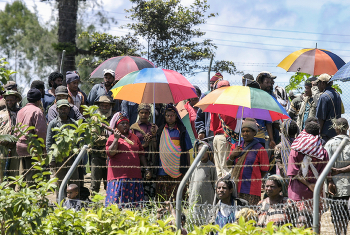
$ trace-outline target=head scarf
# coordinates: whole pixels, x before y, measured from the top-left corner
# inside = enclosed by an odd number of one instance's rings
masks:
[[[270,175],[267,179],[267,180],[271,180],[275,181],[274,180],[278,181],[281,185],[282,191],[282,193],[284,197],[288,197],[288,192],[286,182],[281,176],[274,174],[276,175]]]
[[[138,108],[138,112],[140,112],[142,110],[149,110],[147,111],[151,112],[151,105],[146,103],[142,103],[140,104],[139,104]]]
[[[222,80],[223,78],[222,74],[219,72],[218,72],[209,80],[212,82],[217,82],[218,80]]]
[[[118,124],[122,121],[129,121],[127,114],[124,112],[119,112],[115,113],[111,120],[110,125],[111,128],[114,129],[115,129]]]
[[[306,155],[317,158],[317,159],[322,160],[324,159],[323,149],[324,151],[324,149],[322,145],[321,139],[319,135],[315,136],[311,134],[307,133],[304,129],[298,136],[294,141],[291,146],[291,149]]]

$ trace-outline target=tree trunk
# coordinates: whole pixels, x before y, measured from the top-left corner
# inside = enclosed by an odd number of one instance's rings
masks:
[[[69,49],[67,48],[64,58],[62,66],[62,72],[65,76],[66,71],[72,71],[76,69],[75,64],[75,60],[76,50],[75,52],[76,44],[76,30],[77,18],[78,4],[78,0],[58,0],[58,13],[59,17],[58,38],[58,43],[62,45],[70,45]],[[62,55],[62,50],[58,54],[58,71],[60,71],[60,67]],[[73,48],[75,50],[70,50]]]

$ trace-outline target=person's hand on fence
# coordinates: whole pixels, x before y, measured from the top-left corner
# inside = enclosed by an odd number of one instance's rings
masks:
[[[328,184],[328,191],[331,195],[335,196],[336,194],[336,186],[333,181],[334,180],[330,180]]]
[[[229,159],[233,161],[233,160],[241,154],[242,150],[243,149],[239,146],[236,146],[236,147],[232,152],[229,158]]]
[[[198,134],[198,139],[201,140],[205,138],[205,133],[202,133]]]
[[[313,192],[314,192],[315,184],[312,184],[312,183],[308,185],[308,188]]]
[[[337,168],[333,168],[332,166],[331,170],[331,174],[332,176],[337,175],[341,173]]]
[[[114,132],[114,138],[118,140],[120,138],[121,134],[119,130],[117,129],[115,129]]]
[[[150,169],[146,169],[145,172],[146,170],[146,175],[145,176],[146,180],[150,180],[152,177],[152,173]]]

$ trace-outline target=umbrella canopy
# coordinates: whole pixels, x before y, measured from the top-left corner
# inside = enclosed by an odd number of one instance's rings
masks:
[[[154,68],[155,66],[153,63],[145,59],[140,57],[130,56],[117,56],[119,57],[114,57],[107,60],[103,62],[91,73],[90,78],[103,78],[104,74],[104,69],[111,69],[116,72],[115,73],[115,80],[119,80],[126,75],[132,72],[140,70],[144,68]]]
[[[346,82],[344,81],[350,81],[350,62],[348,62],[348,63],[342,66],[335,74],[331,79],[331,81],[335,81],[338,80]]]
[[[300,72],[307,73],[313,75],[320,75],[324,73],[331,74],[329,75],[334,75],[345,63],[340,57],[333,53],[329,51],[323,49],[311,48],[307,48],[309,49],[304,49],[293,52],[280,62],[277,66],[282,68],[289,72]]]
[[[207,95],[195,105],[206,112],[218,113],[236,118],[242,118],[242,110],[243,112],[243,118],[247,118],[247,117],[271,121],[290,118],[283,106],[279,104],[277,100],[265,91],[259,89],[243,86],[232,86],[216,89]]]
[[[177,103],[183,100],[197,97],[195,89],[187,79],[179,73],[175,71],[157,68],[145,68],[141,70],[133,72],[125,76],[111,89],[114,99],[126,100],[137,103]]]

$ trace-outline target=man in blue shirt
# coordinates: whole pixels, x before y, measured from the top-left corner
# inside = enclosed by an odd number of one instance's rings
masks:
[[[337,119],[341,117],[341,99],[339,94],[332,87],[332,82],[330,82],[331,76],[327,74],[321,74],[316,81],[320,92],[323,92],[320,97],[317,104],[316,112],[316,116],[319,120],[321,137],[327,142],[332,137],[336,136],[336,132],[332,127],[332,119],[336,118]]]
[[[42,100],[43,106],[45,113],[46,115],[48,111],[48,110],[55,100],[55,91],[57,87],[62,85],[63,81],[63,74],[62,74],[58,72],[53,72],[49,75],[48,79],[49,87],[51,87],[51,89],[46,90],[44,96]]]

